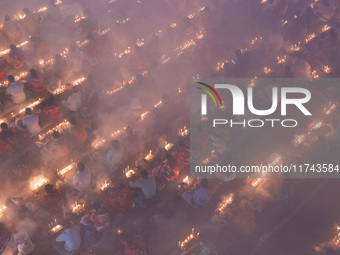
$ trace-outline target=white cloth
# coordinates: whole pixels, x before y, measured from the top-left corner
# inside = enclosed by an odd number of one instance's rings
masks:
[[[31,134],[35,134],[41,131],[41,127],[39,125],[39,120],[37,115],[27,115],[23,120],[23,124]]]
[[[82,172],[77,172],[77,173],[74,178],[73,183],[74,187],[81,192],[85,192],[89,187],[91,182],[91,176],[90,172],[86,169]]]
[[[73,93],[68,97],[67,101],[63,101],[63,104],[70,110],[75,112],[79,110],[82,104],[82,93],[80,92],[75,92],[77,93]]]
[[[24,92],[24,86],[22,82],[14,82],[10,84],[7,89],[7,94],[9,94],[11,96],[13,103],[17,104],[21,104],[22,103],[26,100],[26,96]]]
[[[79,249],[81,245],[81,239],[80,230],[79,226],[75,225],[63,231],[56,239],[57,242],[65,242],[64,245],[65,249],[70,252],[75,251]]]

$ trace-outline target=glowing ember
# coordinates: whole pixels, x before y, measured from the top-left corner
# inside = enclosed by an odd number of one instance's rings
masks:
[[[323,69],[323,72],[328,74],[329,73],[332,71],[332,67],[331,69],[328,65],[325,65]]]
[[[299,145],[304,141],[305,137],[302,133],[301,135],[296,135],[294,136],[294,140],[292,142],[294,146],[298,146]]]
[[[268,67],[264,67],[264,73],[267,74],[271,73],[272,71],[273,70]]]
[[[291,50],[294,51],[300,51],[301,49],[300,42],[298,42],[298,43],[291,46]]]
[[[92,147],[95,149],[97,149],[103,145],[106,141],[106,140],[100,137],[96,138],[92,143]]]
[[[138,47],[142,47],[145,43],[143,37],[142,39],[138,39],[136,43]]]
[[[146,116],[147,116],[149,112],[143,112],[145,113],[141,114],[141,120],[144,120]]]
[[[154,156],[152,154],[152,150],[150,150],[149,154],[144,158],[148,161],[152,160]]]
[[[72,209],[72,213],[78,214],[84,211],[85,204],[80,202],[75,201],[74,204],[73,208]]]
[[[227,196],[223,199],[223,200],[219,205],[217,209],[217,211],[223,214],[224,214],[224,212],[228,205],[232,203],[233,201],[233,196],[235,195],[231,194]]]
[[[158,107],[162,104],[162,100],[161,100],[153,106],[156,108]]]
[[[307,39],[306,38],[305,42],[308,43],[316,37],[315,33],[314,33],[310,35],[309,35]]]
[[[179,241],[178,243],[178,247],[182,250],[184,250],[188,244],[188,243],[192,241],[193,239],[198,240],[199,236],[199,232],[196,232],[194,228],[193,227],[191,234],[182,242]]]
[[[330,26],[326,24],[326,26],[325,24],[322,28],[322,32],[324,32],[329,30],[332,28]]]
[[[34,179],[31,183],[30,185],[32,190],[35,191],[37,190],[48,183],[49,182],[46,178],[42,177],[37,181],[35,180],[38,178],[34,178]]]
[[[328,115],[334,110],[335,110],[338,104],[339,103],[333,103],[329,102],[329,107],[324,109],[325,114]]]
[[[70,171],[75,167],[75,163],[74,162],[72,163],[66,167],[59,171],[57,171],[57,173],[59,176],[63,176],[64,175]]]
[[[287,58],[286,54],[285,56],[281,58],[278,56],[277,59],[277,63],[280,64],[285,63]]]
[[[166,142],[165,143],[165,148],[164,146],[165,150],[169,151],[167,150],[170,150],[174,145],[174,144]]]
[[[58,232],[64,228],[62,226],[58,224],[59,225],[57,225],[50,230],[51,234],[52,232],[53,234]]]
[[[47,136],[51,135],[54,131],[58,131],[61,132],[68,128],[70,125],[70,123],[66,120],[64,120],[64,121],[60,123],[60,124],[53,128],[49,130],[45,133],[41,135],[39,135],[39,140],[41,141],[47,137]]]
[[[312,74],[312,77],[316,79],[321,77],[318,75],[316,70],[313,70],[311,74]]]
[[[179,129],[178,132],[180,136],[185,136],[189,134],[189,131],[186,127],[185,125],[184,128]]]
[[[314,122],[311,124],[311,131],[314,130],[318,129],[323,125],[323,121],[319,121],[321,122],[317,122],[315,125]]]

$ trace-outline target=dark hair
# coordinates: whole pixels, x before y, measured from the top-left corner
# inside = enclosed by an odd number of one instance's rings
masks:
[[[45,186],[45,190],[47,194],[49,194],[53,192],[54,190],[54,185],[52,184],[48,184],[46,185]]]
[[[7,80],[11,83],[15,81],[15,79],[13,75],[9,75],[7,78]]]
[[[3,130],[8,128],[8,127],[7,123],[3,122],[2,121],[1,125],[0,125]]]
[[[25,111],[25,112],[27,115],[31,115],[32,114],[32,110],[30,108],[26,108]]]
[[[72,125],[76,125],[77,123],[77,121],[75,117],[73,115],[69,120],[70,124]]]
[[[26,15],[30,13],[30,11],[26,6],[23,10],[23,11]]]
[[[15,44],[14,44],[10,44],[10,48],[12,51],[18,48],[17,47]]]
[[[30,68],[30,72],[31,76],[33,76],[35,78],[39,77],[38,76],[38,74],[36,70],[32,68],[31,70]]]
[[[79,172],[83,172],[85,169],[85,164],[83,162],[79,162],[77,163],[77,167],[79,171]]]
[[[101,209],[101,204],[98,202],[94,202],[93,205],[93,209],[94,207],[95,211],[100,211]]]
[[[60,133],[58,131],[54,131],[52,135],[54,139],[58,139],[60,137]]]
[[[149,175],[148,177],[148,172],[146,170],[142,170],[140,173],[141,177],[144,179],[148,179]]]

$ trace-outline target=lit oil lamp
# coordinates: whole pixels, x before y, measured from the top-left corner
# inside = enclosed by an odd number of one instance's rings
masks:
[[[298,42],[298,43],[291,46],[291,50],[294,51],[300,51],[301,49],[300,42]]]
[[[34,183],[31,183],[31,189],[34,191],[38,190],[40,188],[45,185],[49,182],[46,178],[41,178],[41,179]]]
[[[316,79],[320,78],[320,76],[318,75],[316,70],[313,70],[311,74],[312,74],[312,77]]]
[[[281,57],[278,56],[277,59],[277,63],[280,64],[285,63],[287,58],[286,54],[285,56],[281,58]]]
[[[161,100],[153,106],[156,108],[158,107],[162,104],[162,100]]]
[[[95,149],[97,149],[103,145],[106,141],[106,140],[100,137],[96,138],[92,143],[92,147]]]
[[[76,163],[74,162],[72,163],[66,167],[59,171],[57,169],[57,174],[60,176],[62,176],[69,172],[70,171],[75,167]]]
[[[189,131],[186,127],[185,125],[183,128],[179,129],[178,133],[179,133],[180,136],[187,136],[189,133]]]
[[[199,232],[196,232],[194,228],[193,228],[191,233],[190,234],[185,240],[181,242],[179,240],[178,245],[178,247],[182,250],[184,250],[189,243],[193,240],[198,240],[199,236]]]
[[[218,212],[222,214],[226,213],[225,212],[225,208],[226,210],[227,206],[233,202],[233,198],[234,196],[233,194],[229,194],[229,195],[225,197],[221,203],[219,205],[217,209]]]
[[[334,239],[334,244],[338,247],[340,247],[340,226],[336,226],[337,232],[337,233]]]
[[[255,82],[257,78],[258,77],[253,77],[255,78],[251,79],[251,82],[248,87],[255,87]]]
[[[331,29],[331,26],[327,25],[326,23],[322,28],[322,32],[325,32]]]
[[[38,136],[40,141],[44,140],[47,136],[51,135],[54,131],[58,131],[61,132],[68,128],[70,126],[70,122],[69,124],[68,120],[65,120],[59,124],[55,127],[49,130],[45,133],[41,135]]]
[[[176,23],[172,23],[170,26],[172,28],[174,28],[178,25]]]
[[[323,68],[323,72],[327,74],[331,72],[332,71],[332,67],[331,69],[328,65],[325,65]]]
[[[72,209],[72,213],[77,214],[77,215],[84,211],[85,204],[80,202],[75,201],[74,204],[73,208]]]
[[[105,180],[100,186],[100,190],[103,191],[104,191],[110,187],[111,187],[111,181],[109,180]]]
[[[145,113],[141,114],[141,120],[144,120],[145,118],[149,113],[150,112],[143,112]]]
[[[53,234],[57,233],[63,229],[63,226],[62,226],[59,224],[50,229],[50,233]]]
[[[126,178],[131,178],[135,173],[135,171],[134,170],[129,168],[129,167],[128,165],[126,169],[125,168],[123,172],[124,172]]]
[[[316,123],[315,122],[311,123],[311,130],[310,128],[311,131],[316,130],[320,128],[321,128],[322,124],[323,126],[323,121],[320,121]]]
[[[154,155],[152,154],[152,150],[150,150],[149,154],[144,158],[148,161],[151,161],[153,159]]]
[[[44,99],[40,98],[38,100],[30,104],[23,108],[19,111],[19,114],[21,114],[25,112],[26,108],[33,108],[41,103],[43,100]]]
[[[166,140],[165,144],[165,148],[164,146],[165,150],[169,151],[172,147],[173,149],[174,144],[170,142],[168,143]]]
[[[292,140],[292,144],[295,146],[299,146],[305,139],[305,135],[301,134],[302,135],[296,135],[294,136],[294,140]]]
[[[142,47],[145,43],[143,37],[142,39],[138,39],[136,43],[138,47]]]
[[[267,74],[271,73],[272,71],[273,70],[268,67],[264,67],[264,73]]]
[[[324,108],[324,111],[326,115],[330,115],[332,111],[333,112],[335,110],[338,104],[339,103],[333,103],[329,102],[329,104],[328,108]]]
[[[306,44],[308,43],[316,37],[316,34],[314,33],[310,35],[309,35],[307,39],[305,40]]]

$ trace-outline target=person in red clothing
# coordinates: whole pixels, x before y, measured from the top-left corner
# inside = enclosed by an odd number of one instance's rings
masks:
[[[40,199],[39,198],[39,203],[41,207],[45,209],[51,213],[60,213],[63,211],[64,203],[64,197],[61,191],[54,189],[54,185],[52,184],[47,184],[45,187],[46,195]]]
[[[134,196],[132,190],[124,184],[121,184],[118,189],[114,190],[111,194],[109,198],[106,199],[104,203],[109,206],[114,208],[123,213],[128,211],[128,210],[132,208]]]
[[[17,70],[21,68],[25,65],[25,57],[24,52],[15,45],[13,44],[11,44],[10,47],[10,51],[9,56],[12,66],[15,70]]]
[[[90,214],[85,215],[82,219],[81,222],[83,225],[91,227],[92,226],[99,232],[101,232],[107,229],[110,225],[110,217],[107,211],[101,207],[101,204],[97,202],[93,203],[93,205],[94,211]]]
[[[44,79],[41,76],[35,69],[30,69],[30,72],[31,76],[29,81],[29,85],[28,88],[32,91],[38,93],[43,91],[46,90],[46,87]]]
[[[54,122],[59,120],[61,116],[60,108],[60,104],[59,102],[55,100],[54,96],[51,93],[48,98],[44,103],[43,112],[45,121]]]
[[[151,254],[150,248],[142,241],[140,239],[136,238],[120,238],[119,241],[124,245],[123,252],[124,255],[146,255]]]

